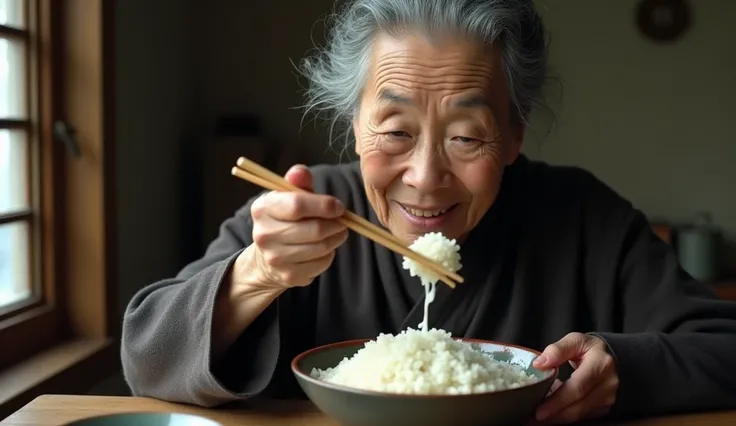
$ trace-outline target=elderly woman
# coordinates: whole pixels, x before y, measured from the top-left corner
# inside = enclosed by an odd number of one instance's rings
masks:
[[[418,326],[423,316],[423,287],[401,267],[402,257],[346,229],[335,219],[348,209],[383,226],[407,244],[431,230],[460,241],[465,281],[454,290],[440,286],[432,307],[431,326],[446,329],[454,335],[511,342],[545,351],[535,362],[540,368],[565,367],[557,388],[538,409],[536,419],[558,424],[607,414],[644,415],[689,410],[736,408],[736,304],[720,300],[681,270],[673,250],[653,234],[643,214],[585,170],[530,161],[519,153],[529,114],[538,105],[547,75],[545,29],[530,0],[353,0],[336,15],[327,46],[302,64],[311,84],[307,106],[328,113],[353,136],[358,163],[291,168],[285,177],[292,183],[315,193],[269,192],[249,201],[225,223],[204,256],[173,277],[147,286],[134,297],[125,313],[122,352],[125,375],[135,395],[210,406],[260,395],[295,398],[301,394],[287,366],[297,353],[325,343],[376,336]]]

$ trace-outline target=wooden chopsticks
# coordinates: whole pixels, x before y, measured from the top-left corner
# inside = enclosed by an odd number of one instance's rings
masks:
[[[462,277],[427,257],[408,248],[392,234],[350,211],[346,211],[338,220],[349,229],[403,256],[410,258],[418,263],[423,267],[437,274],[442,282],[454,289],[456,285],[455,281],[460,283],[464,281]],[[288,191],[307,192],[307,191],[292,185],[282,177],[262,166],[244,157],[240,157],[237,161],[237,167],[233,167],[231,173],[235,176],[270,190],[277,191]]]

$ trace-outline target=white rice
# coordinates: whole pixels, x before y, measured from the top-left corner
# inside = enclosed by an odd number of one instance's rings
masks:
[[[455,239],[451,240],[446,237],[440,232],[430,232],[416,239],[408,248],[427,257],[442,265],[450,271],[455,272],[459,270],[462,266],[460,261],[461,257],[459,253],[460,248]],[[403,257],[403,267],[408,270],[412,277],[419,277],[423,286],[427,286],[435,284],[439,281],[439,276],[433,272],[422,267],[409,257]]]
[[[424,331],[409,329],[396,335],[382,334],[374,341],[367,342],[352,358],[345,358],[335,367],[324,370],[314,369],[310,376],[332,383],[365,390],[403,394],[448,394],[452,395],[488,392],[514,388],[536,381],[535,376],[527,374],[520,366],[495,360],[467,343],[454,340],[449,332],[435,329]]]
[[[462,266],[460,261],[461,257],[459,253],[460,248],[455,239],[451,240],[447,238],[440,232],[432,232],[424,235],[415,240],[408,248],[442,265],[451,272],[457,272]],[[434,301],[436,292],[436,285],[439,280],[439,276],[430,270],[426,269],[410,258],[404,256],[403,261],[403,268],[407,269],[412,277],[418,276],[425,290],[423,321],[417,326],[423,331],[428,331],[429,327],[429,306]]]

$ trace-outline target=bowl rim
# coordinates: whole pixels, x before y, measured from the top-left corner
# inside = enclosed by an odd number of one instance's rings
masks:
[[[395,398],[434,399],[443,398],[475,398],[489,395],[516,392],[532,386],[536,386],[546,382],[554,381],[559,376],[559,368],[539,371],[551,371],[548,377],[514,388],[486,392],[463,394],[424,394],[394,393],[368,390],[337,384],[314,378],[309,374],[302,371],[298,366],[302,360],[320,351],[349,346],[361,346],[367,342],[377,340],[368,338],[366,339],[356,339],[343,341],[322,345],[303,352],[294,357],[291,362],[291,368],[293,373],[304,380],[316,385],[334,390],[369,396],[389,396]],[[519,345],[490,340],[472,338],[452,337],[453,339],[469,343],[490,344],[518,349],[540,356],[541,352]]]
[[[158,416],[165,415],[169,416],[173,415],[190,418],[203,421],[208,422],[213,426],[222,426],[222,423],[216,421],[208,417],[199,414],[189,413],[181,411],[161,411],[142,410],[138,411],[130,411],[109,413],[94,415],[73,420],[63,424],[62,426],[74,426],[81,425],[87,422],[96,421],[103,421],[108,419],[112,419],[120,417],[139,416]]]

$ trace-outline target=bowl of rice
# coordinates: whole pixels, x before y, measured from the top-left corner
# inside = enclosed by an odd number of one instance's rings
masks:
[[[399,425],[446,426],[516,426],[532,419],[536,407],[542,402],[558,374],[558,370],[537,370],[530,365],[540,353],[523,347],[484,340],[453,338],[449,332],[435,329],[417,330],[411,328],[394,335],[382,334],[375,339],[358,340],[335,343],[311,349],[294,358],[290,367],[306,396],[326,415],[346,426],[386,426]]]

